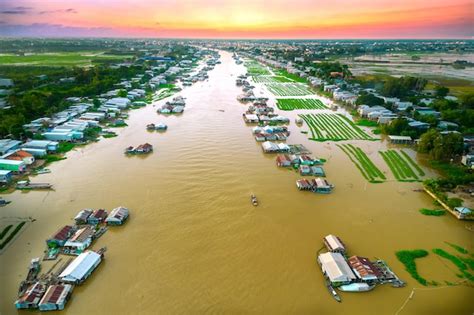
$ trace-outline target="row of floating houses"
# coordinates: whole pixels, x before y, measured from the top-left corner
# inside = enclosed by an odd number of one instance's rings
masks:
[[[348,256],[345,244],[341,240],[340,238],[334,235],[328,235],[322,239],[328,252],[319,254],[317,260],[326,282],[326,285],[333,296],[336,300],[340,301],[340,297],[334,289],[335,288],[341,291],[350,292],[363,292],[372,290],[376,285],[381,284],[389,283],[394,287],[401,287],[406,284],[395,275],[383,260],[372,261],[365,257],[355,255],[353,256]]]
[[[46,240],[47,248],[46,254],[43,260],[57,259],[59,253],[71,257],[57,269],[56,267],[63,259],[59,259],[47,272],[40,274],[41,270],[40,258],[35,258],[31,261],[26,279],[20,284],[18,298],[15,302],[16,309],[38,309],[42,311],[63,310],[71,295],[75,286],[81,284],[88,279],[101,263],[104,257],[105,247],[98,250],[88,250],[93,241],[105,233],[107,226],[121,225],[129,218],[129,210],[124,207],[117,207],[109,213],[103,209],[83,209],[74,218],[75,226],[67,225],[61,228]],[[56,253],[51,256],[51,252]]]
[[[241,103],[253,102],[242,115],[244,121],[248,124],[260,124],[252,129],[252,133],[256,141],[261,143],[262,151],[267,154],[282,153],[276,157],[277,166],[282,167],[292,167],[298,170],[299,174],[303,176],[316,176],[316,178],[310,179],[303,179],[297,180],[296,185],[299,190],[304,190],[326,194],[332,192],[334,186],[322,177],[326,175],[322,167],[323,161],[309,156],[312,153],[302,145],[293,145],[284,143],[290,135],[290,131],[285,124],[289,124],[289,119],[274,113],[274,108],[267,105],[268,98],[255,97],[253,91],[254,87],[247,80],[247,75],[239,75],[236,80],[236,85],[243,87],[245,94],[236,97]]]
[[[158,109],[157,112],[161,114],[174,114],[172,113],[178,114],[183,113],[186,104],[185,101],[184,97],[180,96],[178,96],[167,102]]]

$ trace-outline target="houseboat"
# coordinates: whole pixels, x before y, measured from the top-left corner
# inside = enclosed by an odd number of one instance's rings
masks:
[[[153,147],[151,144],[147,143],[143,144],[142,144],[136,147],[131,146],[126,148],[125,150],[125,154],[147,154],[152,152],[153,151]]]
[[[296,181],[296,185],[299,190],[306,190],[314,192],[314,193],[327,194],[331,193],[334,187],[334,185],[328,183],[328,181],[322,178],[316,178],[314,179],[301,179]]]

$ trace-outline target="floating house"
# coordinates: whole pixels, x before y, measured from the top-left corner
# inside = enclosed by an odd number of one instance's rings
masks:
[[[365,282],[371,283],[375,283],[379,278],[381,276],[381,272],[379,270],[368,258],[359,256],[351,256],[348,260],[350,266],[353,270],[356,276],[360,279]]]
[[[334,285],[339,285],[348,284],[357,279],[352,270],[346,261],[342,254],[335,252],[328,252],[318,255],[318,261],[321,267],[323,273],[326,278]]]
[[[80,254],[91,245],[95,232],[93,226],[86,226],[81,228],[75,232],[73,236],[67,240],[64,244],[64,252],[68,254],[78,255]]]
[[[21,173],[25,171],[26,169],[26,163],[23,161],[12,160],[4,159],[0,159],[0,170],[4,170],[11,171],[17,173]]]
[[[88,223],[87,221],[89,217],[93,212],[93,210],[91,209],[83,209],[76,215],[74,219],[76,224],[79,225],[87,224]]]
[[[35,160],[34,156],[30,153],[24,150],[18,150],[11,152],[4,155],[0,158],[9,159],[7,160],[21,161],[25,162],[26,165],[30,165],[34,163],[36,161]]]
[[[283,153],[288,152],[290,151],[290,147],[287,144],[283,143],[276,143],[267,141],[263,143],[262,144],[262,150],[266,153],[279,153],[279,152]]]
[[[126,208],[121,206],[112,210],[109,215],[106,219],[105,222],[109,225],[121,225],[128,219],[129,215],[129,210]]]
[[[323,241],[327,249],[331,252],[336,252],[344,254],[346,252],[346,248],[344,244],[340,239],[340,238],[334,235],[331,234],[324,237]]]
[[[46,286],[40,283],[41,282],[37,282],[33,284],[20,296],[20,298],[19,299],[15,301],[15,307],[18,309],[34,309],[38,308],[38,303],[39,305],[40,301],[46,290]]]
[[[282,167],[290,167],[292,164],[291,158],[287,155],[278,155],[276,159],[276,162],[277,166]]]
[[[69,284],[56,284],[54,285],[50,285],[46,291],[38,306],[39,306],[40,311],[46,311],[63,310],[73,290],[73,286]]]
[[[311,191],[315,193],[327,194],[331,193],[334,187],[333,185],[328,183],[325,179],[321,178],[316,178],[314,179],[303,179],[297,180],[296,185],[299,190],[307,190]]]
[[[51,248],[62,247],[71,236],[74,232],[74,228],[71,226],[66,225],[60,229],[48,239],[46,240],[47,246]]]
[[[104,222],[107,217],[107,211],[103,209],[98,209],[94,211],[93,212],[89,217],[88,216],[87,223],[93,225],[97,225],[103,222]]]
[[[143,144],[142,144],[136,147],[129,146],[131,147],[126,148],[125,153],[128,154],[147,154],[152,152],[153,151],[153,147],[151,144],[147,143]]]
[[[87,251],[82,253],[69,264],[59,276],[60,280],[66,283],[75,284],[80,284],[86,280],[102,261],[101,255],[93,251]]]

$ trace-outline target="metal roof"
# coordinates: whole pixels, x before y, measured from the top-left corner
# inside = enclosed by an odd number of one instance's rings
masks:
[[[101,256],[97,253],[92,251],[86,251],[88,252],[81,253],[72,263],[68,265],[65,269],[58,277],[67,281],[79,281],[83,279],[101,260]]]

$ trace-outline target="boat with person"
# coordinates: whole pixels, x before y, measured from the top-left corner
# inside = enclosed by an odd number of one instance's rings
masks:
[[[258,206],[258,201],[256,196],[252,194],[251,197],[251,202],[254,206]]]

